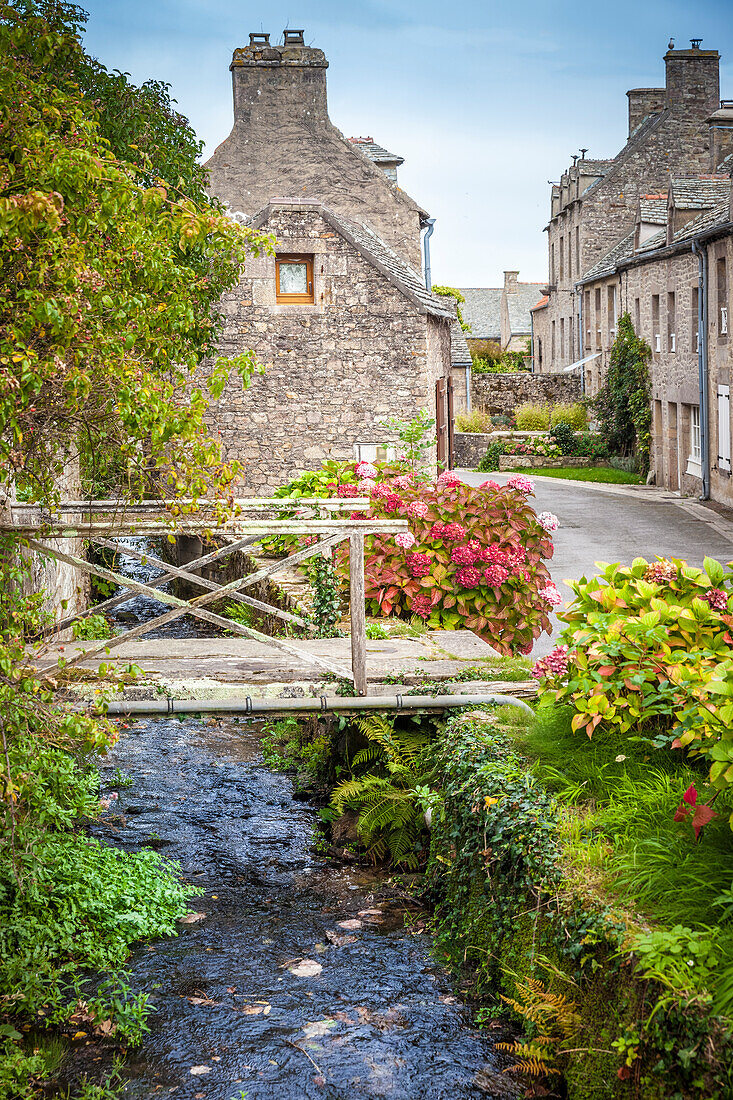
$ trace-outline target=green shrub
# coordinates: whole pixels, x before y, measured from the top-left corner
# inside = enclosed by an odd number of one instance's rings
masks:
[[[356,726],[368,742],[367,747],[356,754],[352,761],[353,777],[340,783],[333,792],[330,809],[332,816],[343,814],[348,809],[358,812],[357,830],[367,849],[367,854],[376,862],[388,859],[411,870],[418,866],[421,853],[425,851],[422,839],[426,832],[424,812],[429,793],[424,783],[428,737],[417,730],[395,730],[393,722],[380,714],[356,721]]]
[[[527,431],[539,431],[548,430],[550,426],[562,423],[567,424],[576,431],[586,430],[588,423],[587,409],[580,403],[559,403],[551,405],[534,402],[527,402],[517,407],[515,414],[516,426],[518,430]]]
[[[549,429],[550,421],[549,406],[531,402],[519,405],[515,410],[515,422],[518,430],[525,431],[544,431]]]
[[[471,433],[490,433],[494,428],[492,415],[480,409],[475,409],[469,414],[458,414],[455,419],[455,426],[457,431]]]
[[[93,614],[83,619],[75,621],[72,626],[72,632],[74,639],[103,639],[112,637],[113,632],[109,622],[102,614]]]

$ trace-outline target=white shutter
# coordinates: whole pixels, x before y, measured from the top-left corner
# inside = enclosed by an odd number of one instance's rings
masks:
[[[730,387],[719,385],[717,390],[718,410],[718,466],[721,471],[731,472],[731,443],[730,420]]]

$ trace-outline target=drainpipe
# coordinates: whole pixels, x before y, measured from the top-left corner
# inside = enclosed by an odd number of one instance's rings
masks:
[[[480,706],[512,706],[534,718],[534,711],[524,702],[514,697],[500,694],[467,695],[340,697],[341,696],[295,699],[254,698],[248,697],[220,700],[189,700],[167,699],[113,701],[108,704],[106,714],[110,716],[138,714],[169,714],[230,713],[250,715],[280,713],[284,711],[300,713],[317,713],[388,710],[392,711],[441,710],[457,707]]]
[[[579,332],[579,351],[581,361],[584,357],[583,322],[583,290],[582,286],[578,292],[578,312],[577,312]],[[581,394],[584,398],[586,392],[585,379],[585,368],[582,364],[580,369],[581,387]]]
[[[467,415],[470,415],[472,410],[471,387],[471,365],[467,364],[465,368],[466,380],[466,409]]]
[[[531,373],[535,374],[535,347],[534,324],[534,316],[532,311],[530,311],[530,325],[531,355]]]
[[[433,233],[436,218],[428,218],[425,223],[427,228],[423,238],[424,258],[425,284],[428,291],[432,291],[431,268],[430,251],[429,240]]]
[[[699,500],[710,500],[709,410],[708,377],[708,338],[707,334],[708,312],[708,261],[707,248],[700,246],[697,239],[692,239],[692,253],[697,255],[699,271],[698,317],[698,375],[700,422],[700,438],[702,489]]]

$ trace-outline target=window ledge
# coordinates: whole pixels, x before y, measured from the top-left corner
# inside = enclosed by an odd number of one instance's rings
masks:
[[[701,479],[702,477],[701,462],[693,459],[694,458],[688,458],[687,469],[686,467],[685,473]]]

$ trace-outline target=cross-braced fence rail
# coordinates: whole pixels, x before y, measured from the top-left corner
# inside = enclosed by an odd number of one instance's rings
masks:
[[[364,547],[366,535],[392,535],[409,530],[406,519],[351,518],[351,513],[369,509],[368,498],[242,498],[229,503],[229,515],[222,520],[219,501],[146,500],[133,504],[120,500],[61,501],[51,509],[19,503],[7,504],[0,518],[0,533],[20,538],[28,548],[120,587],[123,591],[98,604],[54,623],[38,637],[48,637],[92,614],[106,612],[137,595],[150,596],[170,609],[66,660],[64,668],[88,661],[187,614],[280,649],[331,674],[352,681],[358,696],[367,694]],[[312,631],[312,624],[302,617],[245,594],[245,590],[346,540],[349,546],[351,646],[351,668],[313,654],[296,645],[215,613],[208,607],[225,597]],[[224,585],[193,572],[216,560],[280,535],[317,537],[317,541]],[[213,541],[223,540],[223,545],[179,568],[147,552],[115,541],[123,536],[198,535]],[[145,583],[59,548],[58,539],[80,539],[164,570],[163,575]],[[160,589],[175,577],[205,589],[201,595],[185,600]],[[40,675],[50,679],[58,666],[39,666]]]

